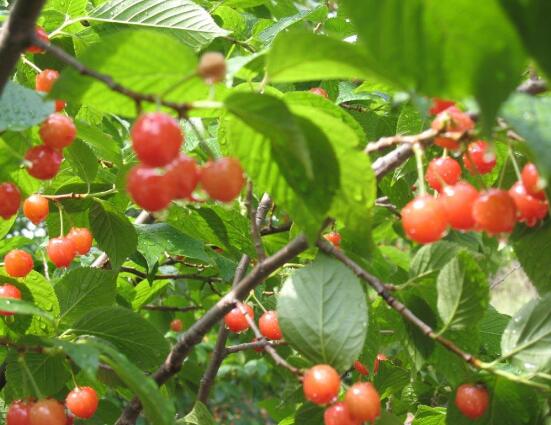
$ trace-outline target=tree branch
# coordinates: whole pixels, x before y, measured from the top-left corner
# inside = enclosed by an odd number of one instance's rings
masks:
[[[284,345],[288,344],[284,341],[272,341],[263,339],[261,340],[255,341],[247,343],[238,344],[230,346],[225,349],[225,354],[226,356],[230,354],[251,349],[264,348],[268,345],[273,346]]]
[[[147,310],[158,311],[175,312],[179,312],[183,313],[196,310],[202,309],[202,307],[201,306],[197,306],[175,307],[169,306],[155,305],[143,305],[140,309]]]
[[[261,237],[261,234],[259,230],[259,225],[257,217],[257,212],[253,204],[253,188],[252,183],[249,179],[248,185],[246,202],[246,206],[250,222],[251,239],[252,239],[254,244],[257,255],[258,260],[260,261],[264,260],[266,256]]]
[[[219,277],[215,276],[204,276],[199,274],[193,273],[188,274],[160,274],[152,276],[153,280],[174,279],[189,279],[208,282],[215,281],[221,282],[223,280]],[[138,270],[134,268],[124,266],[120,268],[121,273],[122,272],[130,273],[143,279],[145,279],[148,277],[147,273]]]

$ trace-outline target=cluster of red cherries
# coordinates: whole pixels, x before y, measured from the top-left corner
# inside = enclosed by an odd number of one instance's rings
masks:
[[[98,407],[99,401],[96,391],[90,387],[75,387],[67,396],[65,402],[65,406],[57,400],[49,398],[36,401],[32,400],[18,400],[11,403],[7,411],[6,424],[9,425],[72,425],[75,417],[83,419],[88,419],[93,417]]]
[[[449,227],[461,231],[484,231],[490,235],[496,235],[512,232],[517,222],[521,222],[531,227],[537,225],[548,214],[548,204],[540,176],[534,164],[529,163],[524,166],[519,180],[508,191],[496,188],[480,191],[469,183],[461,179],[462,169],[458,161],[451,157],[445,156],[431,160],[428,166],[425,177],[428,185],[438,193],[438,197],[423,195],[417,196],[402,209],[401,214],[403,227],[408,238],[422,244],[432,243],[441,239]],[[435,144],[451,151],[457,151],[462,146],[458,140],[462,135],[474,129],[475,124],[467,114],[446,102],[443,111],[441,102],[431,110],[438,113],[432,124],[432,128],[445,134],[435,138]],[[496,164],[496,158],[489,144],[481,139],[468,144],[462,159],[464,167],[474,176],[480,176],[491,172]],[[460,137],[445,137],[449,134],[454,134]]]

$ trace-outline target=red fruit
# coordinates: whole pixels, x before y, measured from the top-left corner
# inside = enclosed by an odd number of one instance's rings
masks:
[[[200,171],[194,159],[190,158],[181,152],[178,157],[171,163],[167,167],[167,176],[172,179],[175,196],[175,199],[182,199],[189,198],[196,187],[200,179]]]
[[[181,332],[183,329],[183,324],[181,320],[179,319],[175,319],[171,321],[170,325],[170,329],[174,332]]]
[[[55,99],[55,108],[56,112],[60,112],[65,108],[66,104],[66,102],[62,100],[57,99],[56,101]]]
[[[452,138],[440,136],[436,136],[434,140],[434,143],[439,146],[443,148],[451,150],[455,150],[459,149],[461,143],[457,140]]]
[[[37,179],[46,180],[50,179],[56,176],[59,170],[63,157],[60,151],[51,148],[47,146],[37,146],[28,150],[25,156],[25,159],[28,163],[28,173]]]
[[[90,387],[77,387],[68,394],[65,401],[67,408],[77,417],[85,419],[91,418],[95,413],[97,409],[99,401],[96,391]]]
[[[259,322],[259,329],[263,336],[271,340],[279,340],[283,338],[281,330],[279,326],[278,315],[276,311],[267,311],[260,317]]]
[[[340,233],[334,231],[324,235],[324,238],[336,247],[339,249],[342,238],[340,234]]]
[[[35,36],[39,39],[49,43],[49,39],[48,35],[42,27],[38,26],[36,26],[35,32]],[[31,46],[27,48],[27,52],[35,54],[42,53],[45,51],[43,49],[37,46],[31,45]]]
[[[524,186],[528,194],[538,199],[543,200],[545,199],[545,193],[543,189],[542,181],[537,170],[537,169],[533,163],[527,163],[523,168],[521,175],[521,179]]]
[[[218,200],[224,202],[229,202],[235,199],[241,191],[245,183],[245,180],[240,162],[236,158],[225,157],[214,161],[210,161],[204,165],[201,174],[201,183],[203,188],[212,199]]]
[[[32,271],[34,264],[32,256],[28,253],[22,250],[15,249],[11,251],[4,257],[4,261],[5,269],[8,275],[12,277],[24,277]]]
[[[435,158],[429,163],[426,174],[426,180],[431,187],[439,192],[441,192],[444,186],[457,184],[461,176],[461,167],[457,161],[449,157]]]
[[[324,415],[324,425],[361,425],[361,422],[357,420],[352,418],[350,411],[346,404],[342,402],[337,402],[330,407],[325,410]]]
[[[303,390],[306,398],[313,403],[321,405],[329,403],[337,397],[340,387],[340,376],[334,368],[328,365],[322,364],[308,369],[304,375],[303,384]]]
[[[402,223],[405,233],[412,240],[424,244],[434,242],[442,238],[446,231],[448,224],[444,210],[439,202],[435,199],[427,195],[420,195],[415,198],[406,205],[401,211]]]
[[[35,90],[41,92],[46,93],[50,92],[55,82],[59,77],[59,72],[55,70],[49,69],[45,69],[36,76],[35,81]]]
[[[1,286],[0,287],[0,298],[13,299],[21,300],[22,296],[20,290],[16,287],[10,284],[5,284]],[[0,315],[5,316],[11,316],[15,314],[16,313],[4,311],[0,311]]]
[[[77,254],[83,255],[87,254],[90,250],[93,242],[93,237],[90,231],[86,228],[82,228],[72,227],[66,237],[66,239],[70,240],[74,243],[76,250]]]
[[[438,98],[434,98],[433,101],[432,106],[429,110],[430,115],[438,115],[438,114],[455,105],[455,101],[446,100]]]
[[[368,376],[369,375],[369,371],[365,365],[358,360],[357,359],[354,363],[354,367],[358,373],[359,371],[359,373],[364,376]]]
[[[67,418],[65,412],[65,407],[55,399],[45,399],[37,402],[30,408],[30,425],[66,425]]]
[[[71,118],[59,113],[54,113],[47,118],[42,124],[40,128],[39,133],[41,139],[45,145],[53,149],[62,149],[72,144],[76,136],[76,128]]]
[[[8,219],[12,216],[17,213],[18,209],[21,202],[21,195],[19,190],[15,184],[11,183],[2,183],[0,186],[0,216],[4,219]]]
[[[135,203],[145,210],[153,212],[163,210],[169,205],[173,198],[174,194],[173,182],[167,175],[154,168],[143,165],[137,165],[132,168],[128,174],[127,179],[127,189]]]
[[[65,425],[73,425],[74,423],[74,417],[69,411],[67,414],[67,420]]]
[[[477,228],[484,230],[489,234],[510,233],[513,229],[516,222],[516,208],[514,200],[507,191],[496,189],[490,189],[480,195],[473,205],[473,216],[475,220]]]
[[[224,316],[224,321],[227,327],[231,332],[238,333],[242,331],[247,330],[249,326],[245,316],[237,306]],[[248,314],[251,319],[254,319],[254,312],[251,306],[244,304]]]
[[[32,402],[28,401],[17,400],[11,403],[7,412],[6,421],[6,425],[30,425],[30,410],[32,406]]]
[[[534,226],[548,214],[548,204],[546,201],[535,198],[529,194],[521,182],[516,182],[509,191],[509,195],[513,198],[517,211],[517,217],[520,222],[524,222],[527,226],[532,227]]]
[[[474,129],[474,123],[468,114],[461,111],[454,106],[451,106],[438,114],[430,126],[435,130],[441,132],[462,133]],[[458,141],[450,138],[441,137],[437,137],[434,142],[440,146],[450,149],[456,149],[460,146]]]
[[[132,128],[131,135],[134,150],[139,158],[143,163],[152,167],[159,167],[167,165],[177,157],[183,141],[183,134],[177,121],[167,114],[160,112],[144,113],[137,119]]]
[[[308,92],[318,95],[327,99],[329,98],[328,92],[324,89],[320,87],[314,87],[308,90],[310,91]]]
[[[344,401],[348,408],[353,418],[362,421],[373,422],[376,418],[380,416],[381,410],[381,403],[379,395],[374,386],[370,383],[365,382],[361,382],[353,385],[348,389],[345,395]]]
[[[56,267],[68,267],[71,263],[76,255],[77,252],[76,247],[73,241],[67,238],[63,237],[57,237],[59,238],[50,239],[47,246],[47,250],[48,256],[53,263],[54,263]]]
[[[489,395],[487,389],[481,385],[463,384],[457,388],[455,400],[456,406],[463,415],[472,420],[475,420],[484,415],[489,403]]]
[[[49,204],[48,199],[38,194],[33,194],[24,201],[23,206],[23,213],[32,223],[36,225],[45,220],[49,213]]]
[[[464,166],[468,169],[471,174],[486,174],[492,171],[496,164],[496,158],[495,153],[491,151],[487,142],[480,140],[469,144],[466,152],[463,156],[463,160]]]
[[[374,375],[376,375],[378,374],[379,366],[381,361],[387,361],[388,359],[384,354],[378,353],[374,361],[373,371]]]
[[[445,187],[439,199],[440,203],[443,208],[448,222],[451,227],[458,230],[469,230],[474,228],[475,222],[472,211],[475,202],[479,196],[479,192],[473,186],[466,182],[461,181],[453,186],[449,186]]]

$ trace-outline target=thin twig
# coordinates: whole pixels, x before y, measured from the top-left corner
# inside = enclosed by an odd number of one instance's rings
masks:
[[[265,256],[266,256],[262,241],[261,235],[256,218],[257,213],[255,208],[253,204],[253,186],[251,181],[249,180],[248,184],[246,202],[246,206],[248,214],[250,220],[251,238],[253,241],[257,255],[258,260],[260,261],[264,260]]]
[[[258,340],[251,342],[233,345],[226,348],[225,353],[226,356],[233,353],[254,349],[264,348],[268,345],[273,347],[274,346],[286,345],[287,343],[284,341],[279,340],[277,341],[273,341],[262,339],[263,340]]]
[[[157,311],[174,312],[179,312],[183,313],[196,310],[202,309],[204,307],[198,306],[176,307],[169,306],[153,305],[143,305],[140,309],[147,310]]]
[[[158,274],[151,277],[154,280],[161,280],[170,279],[174,280],[183,279],[188,279],[209,282],[214,281],[218,282],[222,281],[222,278],[215,276],[205,276],[197,274],[192,273],[190,274]],[[133,274],[145,280],[148,276],[147,273],[138,270],[131,267],[123,266],[120,269],[121,272],[125,272]]]
[[[292,222],[288,222],[283,224],[279,226],[268,226],[261,229],[260,230],[260,234],[263,236],[287,232],[291,229],[292,225]]]

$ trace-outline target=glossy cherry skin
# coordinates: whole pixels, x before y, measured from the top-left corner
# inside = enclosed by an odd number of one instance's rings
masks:
[[[536,167],[533,163],[527,163],[523,168],[521,175],[521,179],[524,186],[527,192],[532,196],[538,199],[543,200],[545,199],[545,193],[541,184],[541,179]]]
[[[347,391],[345,395],[344,401],[348,408],[353,418],[362,421],[372,422],[381,415],[381,402],[378,392],[372,384],[368,382],[360,382],[351,386]]]
[[[1,286],[0,287],[0,298],[13,299],[21,300],[22,296],[20,290],[16,287],[10,284],[5,284]],[[11,316],[15,314],[16,313],[4,311],[0,311],[0,315],[5,316]]]
[[[448,186],[443,190],[439,200],[444,210],[448,222],[451,227],[457,230],[466,231],[474,228],[475,224],[475,220],[472,212],[474,203],[479,198],[479,193],[477,189],[468,183],[462,181],[452,186]]]
[[[339,248],[341,243],[342,238],[340,234],[340,233],[333,231],[323,236],[324,238],[336,247]]]
[[[483,416],[487,409],[489,404],[489,395],[487,389],[481,385],[463,384],[457,388],[455,400],[456,406],[463,415],[472,420],[475,420]]]
[[[429,163],[425,178],[430,187],[431,187],[440,193],[445,185],[453,185],[457,183],[461,176],[461,168],[458,162],[452,158],[448,157],[443,157],[434,159]]]
[[[45,399],[37,402],[30,408],[30,425],[66,425],[67,418],[65,412],[65,407],[55,399]]]
[[[486,174],[492,171],[496,164],[496,156],[491,150],[489,145],[486,141],[479,140],[469,144],[466,152],[463,156],[463,160],[464,166],[468,169],[471,174]]]
[[[260,317],[259,322],[259,329],[263,336],[271,340],[279,340],[283,338],[283,335],[279,325],[278,319],[278,315],[276,311],[267,311]]]
[[[144,113],[137,119],[132,128],[131,133],[133,148],[141,162],[152,167],[159,167],[167,165],[171,162],[176,159],[183,141],[183,134],[180,128],[178,121],[166,114],[161,112]]]
[[[40,145],[29,149],[25,155],[25,159],[28,163],[27,166],[27,170],[30,175],[41,180],[49,180],[56,176],[59,170],[63,157],[60,151],[49,147]]]
[[[431,124],[432,129],[440,132],[461,133],[474,129],[474,123],[468,114],[461,111],[454,106],[451,106],[438,114]],[[460,144],[457,140],[441,136],[435,137],[435,144],[448,149],[454,150],[459,148]]]
[[[35,36],[39,39],[43,40],[41,41],[49,42],[49,38],[47,33],[46,32],[42,27],[38,26],[36,26],[35,32]],[[37,46],[32,45],[27,48],[27,52],[30,53],[37,54],[42,53],[45,51],[43,49]]]
[[[22,250],[16,249],[9,252],[4,258],[4,263],[7,274],[12,277],[24,277],[32,271],[34,264],[32,256],[28,253]]]
[[[134,202],[142,208],[148,211],[155,212],[165,209],[170,203],[174,196],[174,189],[172,179],[160,171],[156,168],[149,167],[142,165],[137,165],[132,168],[128,174],[127,179],[127,189]]]
[[[76,137],[76,128],[71,118],[59,113],[53,113],[41,125],[39,132],[41,139],[45,145],[53,149],[62,149],[71,145]]]
[[[176,159],[167,166],[167,176],[172,180],[175,194],[175,199],[184,199],[189,198],[196,187],[200,179],[200,170],[195,161],[195,160],[182,153],[180,153]]]
[[[23,213],[32,223],[36,225],[40,223],[46,219],[49,213],[49,204],[48,199],[38,194],[33,194],[26,199],[23,204]]]
[[[67,238],[63,237],[57,237],[59,238],[50,239],[47,246],[47,252],[48,256],[52,262],[57,268],[64,267],[68,267],[71,263],[75,257],[77,252],[76,247],[73,241]]]
[[[340,387],[340,376],[334,368],[328,365],[320,364],[308,369],[304,375],[303,384],[303,390],[306,398],[313,403],[321,405],[329,403],[337,397]]]
[[[438,114],[455,105],[455,101],[446,100],[438,98],[434,98],[432,102],[432,106],[429,110],[430,115],[438,115]]]
[[[324,89],[320,87],[314,87],[310,89],[309,88],[309,92],[325,98],[328,99],[329,97],[328,92]]]
[[[201,173],[201,183],[203,188],[212,199],[224,202],[229,202],[234,200],[240,193],[245,183],[245,179],[242,168],[239,161],[235,158],[225,157],[206,163],[203,167]]]
[[[55,82],[59,77],[59,72],[55,70],[49,69],[45,69],[38,74],[35,79],[35,90],[41,92],[46,93],[50,92]]]
[[[231,332],[238,333],[247,330],[249,326],[245,316],[237,306],[224,316],[224,321],[226,326]],[[244,304],[248,314],[251,319],[254,319],[254,311],[250,305]]]
[[[99,403],[98,395],[94,389],[90,387],[77,387],[68,394],[65,401],[65,405],[74,416],[84,419],[90,419],[95,413]]]
[[[226,75],[226,63],[224,55],[218,52],[206,52],[201,56],[197,70],[199,76],[203,78],[207,84],[212,84],[217,83],[223,81]]]
[[[66,237],[74,243],[76,250],[77,254],[83,255],[87,254],[90,250],[92,246],[93,241],[93,237],[90,231],[86,228],[82,228],[72,227]]]
[[[529,194],[522,183],[523,182],[516,182],[509,191],[509,195],[513,198],[517,211],[517,217],[520,222],[524,222],[527,226],[532,227],[534,226],[546,216],[548,212],[548,205],[547,201],[535,198]]]
[[[170,329],[174,332],[181,332],[183,329],[183,324],[181,320],[179,319],[175,319],[171,321],[170,325]]]
[[[424,244],[434,242],[441,239],[445,234],[448,224],[444,210],[439,202],[435,199],[427,195],[420,195],[415,198],[404,207],[401,212],[402,224],[407,237],[416,242]]]
[[[354,363],[354,367],[357,372],[364,376],[368,376],[369,375],[369,371],[365,365],[358,360],[357,359]]]
[[[17,213],[21,202],[21,194],[17,186],[12,183],[2,183],[0,186],[0,216],[4,219],[8,219]]]
[[[325,410],[324,415],[324,425],[361,425],[360,421],[353,418],[348,407],[345,403],[341,402],[337,402]]]
[[[511,233],[516,223],[516,208],[514,200],[507,191],[496,189],[491,189],[480,194],[479,198],[473,203],[473,216],[475,220],[477,229],[486,231],[490,235],[501,233]]]
[[[30,410],[32,406],[33,402],[27,401],[18,400],[11,403],[8,409],[6,419],[6,425],[30,425]]]

